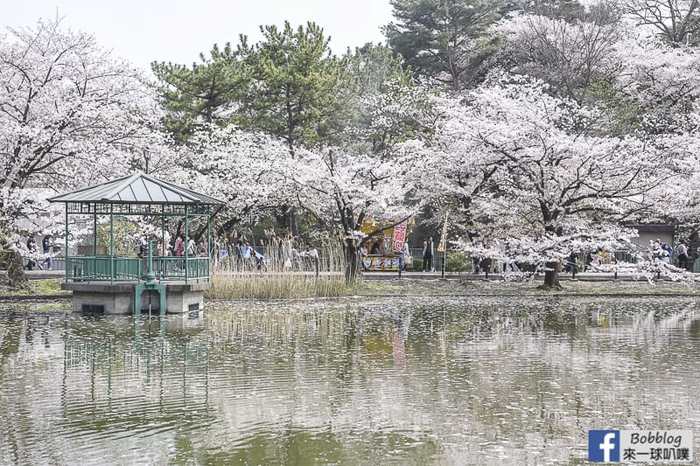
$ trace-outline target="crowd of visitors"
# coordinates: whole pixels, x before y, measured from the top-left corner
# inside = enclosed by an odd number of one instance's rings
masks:
[[[214,257],[219,261],[227,257],[234,261],[236,269],[245,270],[267,270],[269,262],[275,262],[275,270],[288,270],[301,269],[303,260],[308,254],[299,252],[296,246],[300,240],[290,234],[284,237],[279,237],[272,231],[265,231],[265,239],[259,240],[259,246],[254,247],[244,235],[236,234],[232,247],[227,248],[216,245]],[[658,239],[649,241],[646,253],[647,259],[660,261],[687,270],[692,270],[700,248],[694,247],[692,252],[685,241],[679,241],[674,248],[669,243]],[[617,263],[616,253],[603,248],[593,252],[571,253],[563,263],[564,271],[573,274],[594,270],[599,266]],[[48,234],[42,237],[40,254],[35,236],[28,236],[26,243],[26,269],[52,269],[55,254],[61,249],[55,245],[52,235]],[[156,253],[179,257],[185,256],[196,257],[207,253],[207,246],[204,240],[198,246],[194,238],[190,238],[186,244],[182,233],[176,235],[175,240],[157,243]],[[471,257],[472,271],[476,274],[495,272],[513,272],[528,271],[527,266],[504,260],[495,261],[488,257],[475,256]],[[417,267],[424,272],[435,272],[435,253],[433,237],[428,237],[423,243],[421,253],[422,263]],[[407,241],[397,255],[399,259],[399,266],[403,272],[413,265],[413,257]],[[372,251],[368,253],[367,244],[363,244],[359,251],[361,266],[364,271],[368,270],[364,259],[370,254],[381,254],[381,241],[371,242]],[[147,254],[147,239],[142,237],[138,245],[138,257],[145,258]],[[264,252],[271,256],[266,258]]]
[[[254,268],[258,270],[266,270],[265,256],[248,243],[250,242],[239,239],[234,247],[236,262],[239,268],[250,269]]]
[[[51,270],[53,263],[53,257],[58,249],[53,243],[53,238],[51,234],[46,234],[42,240],[42,245],[41,254],[38,253],[36,240],[33,236],[29,236],[26,243],[27,252],[28,250],[26,265],[25,264],[26,269],[31,271],[35,268],[42,270]]]
[[[692,270],[695,258],[697,257],[697,252],[691,256],[691,253],[685,241],[681,241],[676,245],[675,250],[666,242],[657,239],[649,242],[648,251],[649,258],[663,262],[687,270]]]
[[[274,230],[264,230],[264,237],[257,240],[255,244],[244,235],[236,231],[232,232],[229,244],[217,245],[217,261],[226,270],[243,272],[252,270],[265,271],[271,270],[280,272],[289,271],[300,271],[314,268],[313,264],[318,262],[318,252],[314,249],[302,250],[303,241],[299,237],[289,234],[282,236],[277,235]]]

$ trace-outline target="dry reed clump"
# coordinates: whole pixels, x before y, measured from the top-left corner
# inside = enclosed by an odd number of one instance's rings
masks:
[[[353,288],[346,284],[344,277],[344,256],[340,247],[329,241],[314,251],[298,252],[288,244],[282,244],[266,247],[263,252],[260,248],[256,248],[265,255],[264,264],[258,265],[253,259],[245,260],[233,256],[220,261],[216,266],[211,288],[207,292],[208,299],[254,299],[265,300],[314,297],[336,297],[349,294]]]
[[[321,276],[317,279],[312,276],[287,274],[277,275],[254,275],[215,275],[212,282],[212,286],[207,292],[207,298],[212,299],[255,299],[264,300],[311,297],[336,297],[346,295],[351,291],[351,287],[346,284],[342,275],[337,277]]]

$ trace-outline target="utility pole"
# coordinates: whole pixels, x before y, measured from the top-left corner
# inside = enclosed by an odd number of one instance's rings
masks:
[[[449,211],[446,211],[445,218],[442,231],[440,242],[438,246],[438,252],[443,252],[443,257],[441,269],[441,278],[444,279],[445,277],[446,266],[447,254],[447,247],[446,243],[447,235],[447,226]]]

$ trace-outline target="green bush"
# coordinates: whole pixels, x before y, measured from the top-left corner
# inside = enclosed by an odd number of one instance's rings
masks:
[[[456,252],[448,252],[447,257],[446,267],[445,268],[447,272],[467,272],[471,270],[471,260],[461,252]]]

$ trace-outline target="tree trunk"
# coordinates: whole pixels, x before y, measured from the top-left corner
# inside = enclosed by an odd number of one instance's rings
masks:
[[[358,264],[358,246],[355,238],[349,236],[344,239],[345,269],[345,280],[347,284],[352,284],[357,280]]]
[[[10,288],[17,289],[25,288],[28,284],[27,276],[24,272],[23,260],[21,255],[17,251],[9,250],[4,253],[4,260],[7,271],[7,278],[8,282],[7,284]]]
[[[559,281],[559,274],[561,266],[560,261],[555,261],[551,262],[545,262],[545,270],[544,283],[538,288],[545,290],[558,290],[562,289],[561,285]]]
[[[275,216],[277,225],[278,226],[284,229],[293,236],[298,236],[299,232],[298,225],[296,209],[290,206],[285,206],[287,207],[283,207],[284,212]]]
[[[288,214],[288,219],[289,229],[292,235],[296,237],[297,236],[299,236],[299,231],[298,226],[296,209],[294,207],[290,207]]]

